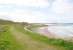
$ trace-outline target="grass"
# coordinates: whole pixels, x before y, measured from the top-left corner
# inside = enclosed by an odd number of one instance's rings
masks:
[[[11,34],[12,33],[8,30],[11,28],[8,28],[12,26],[15,27],[16,31],[17,29],[18,31],[28,35],[29,36],[34,40],[41,42],[46,44],[51,45],[57,46],[65,48],[65,50],[73,50],[73,42],[63,41],[65,40],[59,39],[51,39],[44,36],[42,36],[36,33],[30,32],[26,30],[25,31],[23,27],[25,26],[20,24],[15,24],[12,22],[8,21],[4,21],[0,20],[0,27],[2,27],[0,30],[1,30],[0,33],[0,50],[23,50],[23,46],[17,41],[16,40]],[[33,25],[31,28],[34,27],[32,28],[36,27],[38,27]],[[4,26],[2,26],[3,23]],[[5,26],[6,25],[8,26]]]
[[[17,27],[18,31],[20,31],[27,34],[28,35],[34,40],[39,41],[45,43],[49,45],[52,45],[62,47],[66,50],[73,50],[73,42],[65,41],[61,39],[52,39],[54,38],[51,39],[44,36],[42,36],[36,33],[30,32],[26,30],[23,29],[23,27],[19,27],[21,28]]]
[[[16,30],[25,34],[26,34],[32,38],[33,40],[41,42],[46,44],[51,45],[62,47],[66,50],[73,50],[73,43],[71,42],[65,41],[61,39],[51,39],[44,36],[42,36],[36,33],[27,31],[28,30],[24,30],[23,26],[19,25],[14,26],[16,25],[7,25],[9,26],[5,26],[2,28],[1,29],[5,31],[1,31],[0,34],[0,50],[23,50],[23,46],[19,43],[18,43],[14,37],[9,33],[12,33],[8,30],[11,29],[8,27],[12,26],[15,27]]]
[[[1,29],[5,31],[0,32],[0,50],[22,50],[22,46],[15,40],[17,39],[13,39],[15,38],[10,34],[9,27],[10,26],[5,26]]]

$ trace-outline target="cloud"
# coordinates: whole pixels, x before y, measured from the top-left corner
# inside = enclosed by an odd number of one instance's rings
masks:
[[[73,5],[70,0],[70,3],[69,0],[1,0],[3,1],[0,0],[0,18],[9,19],[14,21],[18,21],[22,22],[20,21],[31,22],[36,22],[49,23],[53,22],[51,23],[56,22],[58,23],[59,21],[60,23],[63,22],[61,23],[68,22],[72,22],[73,20],[73,13],[72,15],[73,11]]]
[[[45,18],[45,15],[39,11],[32,11],[34,10],[30,11],[32,10],[27,10],[27,9],[23,11],[23,10],[16,9],[16,11],[8,14],[9,17],[10,15],[11,20],[16,21],[23,22],[21,21],[28,22],[34,22],[32,23],[37,22],[45,22],[43,23],[47,22],[47,18]]]
[[[41,7],[48,6],[48,2],[47,1],[49,0],[0,0],[0,4],[12,4],[21,5],[28,6]]]
[[[63,14],[69,12],[73,10],[73,6],[71,5],[69,5],[71,4],[66,1],[68,0],[57,0],[53,3],[52,10],[52,11],[58,14]]]

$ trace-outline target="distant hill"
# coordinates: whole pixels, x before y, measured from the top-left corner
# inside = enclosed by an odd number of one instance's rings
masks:
[[[11,24],[21,25],[25,26],[24,25],[26,26],[30,24],[26,22],[15,22],[8,20],[6,20],[0,19],[0,25]]]
[[[14,23],[12,21],[0,19],[0,24],[7,24]]]

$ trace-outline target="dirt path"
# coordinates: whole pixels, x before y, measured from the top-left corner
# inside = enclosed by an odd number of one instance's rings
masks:
[[[10,30],[12,34],[14,37],[14,39],[15,37],[17,41],[22,45],[23,45],[23,47],[24,49],[22,50],[63,50],[59,48],[56,48],[52,46],[47,45],[47,44],[36,41],[32,40],[32,38],[25,34],[24,34],[21,32],[16,31],[14,27],[11,27]]]

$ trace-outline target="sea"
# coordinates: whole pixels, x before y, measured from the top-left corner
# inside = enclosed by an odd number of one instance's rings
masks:
[[[66,38],[73,38],[73,23],[61,23],[57,24],[48,24],[48,31],[50,32],[57,37]]]

